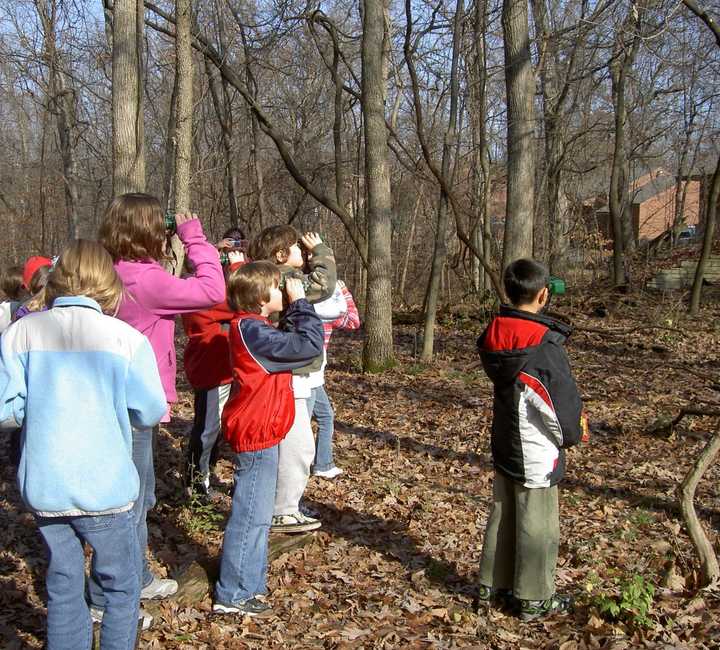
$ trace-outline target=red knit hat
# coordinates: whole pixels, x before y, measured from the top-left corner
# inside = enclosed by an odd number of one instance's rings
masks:
[[[43,267],[48,267],[52,266],[52,260],[49,258],[41,256],[31,256],[25,263],[23,270],[23,286],[28,289],[33,276],[37,270]]]

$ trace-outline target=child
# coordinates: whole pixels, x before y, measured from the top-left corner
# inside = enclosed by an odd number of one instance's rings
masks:
[[[320,369],[323,361],[322,352],[305,367],[293,369],[293,386],[296,420],[279,447],[279,468],[272,531],[292,533],[313,530],[322,526],[320,521],[300,511],[300,500],[306,488],[315,451],[315,445],[306,401],[311,395],[309,374]],[[253,242],[250,249],[250,256],[256,260],[266,259],[278,265],[281,276],[281,289],[287,278],[293,277],[302,281],[308,303],[316,303],[330,298],[334,293],[336,281],[336,267],[332,250],[322,241],[317,233],[306,233],[302,238],[302,244],[311,255],[308,274],[303,273],[304,259],[298,241],[298,233],[290,226],[267,227]]]
[[[487,523],[480,567],[480,602],[519,600],[521,619],[526,621],[570,609],[571,599],[553,592],[559,540],[558,485],[565,472],[565,448],[577,444],[581,437],[581,401],[563,346],[571,328],[540,313],[548,300],[548,271],[541,263],[528,259],[520,259],[509,265],[504,274],[505,290],[513,306],[503,307],[477,341],[484,368],[494,385],[494,407],[491,442],[494,467],[493,506]]]
[[[52,259],[40,256],[33,256],[28,259],[23,268],[23,287],[29,294],[29,298],[18,307],[13,315],[13,321],[16,321],[28,314],[37,311],[46,310],[44,295],[43,291],[48,279],[51,268],[53,263]]]
[[[46,285],[45,296],[49,310],[27,316],[7,330],[2,338],[0,362],[0,420],[4,426],[22,426],[21,460],[18,473],[18,486],[26,506],[33,511],[50,558],[45,581],[48,595],[47,646],[50,650],[90,650],[92,642],[92,622],[84,596],[85,569],[84,542],[94,549],[92,564],[107,605],[101,629],[101,647],[134,649],[138,620],[140,584],[140,556],[131,508],[138,495],[138,475],[131,458],[131,427],[153,427],[165,412],[165,399],[155,359],[147,339],[128,325],[108,315],[116,311],[123,289],[108,253],[97,243],[78,239],[64,251]]]
[[[335,292],[331,299],[315,305],[316,311],[323,321],[324,335],[324,358],[323,367],[318,371],[310,374],[311,396],[307,401],[310,418],[315,418],[318,424],[316,443],[315,456],[312,467],[312,475],[328,479],[332,479],[342,474],[343,470],[336,466],[333,459],[332,440],[334,433],[334,413],[333,408],[324,386],[324,371],[327,360],[327,351],[332,333],[334,329],[353,330],[359,328],[360,324],[359,314],[351,293],[342,281],[338,279]],[[343,304],[341,314],[334,318],[325,318],[325,310],[327,303],[334,303],[339,301]],[[335,311],[332,306],[329,311]]]
[[[228,337],[230,322],[236,316],[225,301],[207,310],[182,315],[183,325],[188,339],[184,353],[184,368],[186,376],[194,391],[194,420],[190,435],[185,468],[185,484],[190,490],[211,497],[210,474],[216,463],[222,412],[230,393],[232,378]],[[226,232],[218,246],[219,251],[226,251],[227,261],[225,268],[228,274],[240,267],[245,261],[244,252],[235,249],[234,242],[245,240],[244,234],[236,227]]]
[[[0,288],[7,299],[0,303],[0,334],[10,325],[13,320],[14,314],[24,301],[30,297],[23,284],[23,267],[19,266],[12,266],[6,269],[0,281]]]
[[[230,344],[235,391],[226,404],[222,419],[225,438],[237,454],[232,508],[225,532],[213,612],[255,616],[270,614],[271,608],[259,598],[266,594],[267,548],[278,471],[279,445],[294,424],[296,407],[293,397],[291,370],[305,365],[323,351],[323,331],[321,321],[307,301],[300,279],[288,278],[285,288],[289,304],[276,329],[267,317],[283,310],[283,296],[279,288],[280,274],[276,266],[266,261],[249,263],[231,274],[228,284],[228,303],[238,314],[230,328]]]
[[[184,279],[175,277],[166,271],[159,262],[165,258],[167,238],[164,213],[158,200],[148,194],[132,193],[116,197],[109,206],[99,232],[101,241],[113,258],[115,268],[126,288],[116,316],[147,336],[155,354],[167,402],[176,402],[176,356],[174,342],[175,315],[209,308],[225,299],[224,279],[216,248],[205,240],[197,215],[176,214],[177,233],[195,270],[195,275]],[[153,439],[157,432],[153,428],[144,427],[133,429],[133,457],[140,479],[140,492],[133,509],[143,560],[143,569],[141,598],[164,598],[177,592],[177,581],[162,578],[152,575],[147,562],[147,513],[155,504],[155,478],[153,460]],[[89,590],[90,598],[96,620],[101,615],[103,600],[95,581],[91,580]],[[161,421],[170,421],[168,413]]]

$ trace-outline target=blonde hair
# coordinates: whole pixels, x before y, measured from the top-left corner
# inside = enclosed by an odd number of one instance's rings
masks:
[[[51,307],[54,300],[63,296],[85,296],[96,301],[105,313],[113,315],[117,312],[123,293],[123,285],[114,268],[111,256],[99,242],[80,239],[72,243],[63,251],[51,273],[44,290],[44,302],[47,307]]]
[[[227,298],[228,304],[233,311],[237,312],[242,311],[260,314],[262,307],[262,303],[270,302],[270,293],[271,289],[278,286],[281,274],[277,266],[269,261],[256,261],[244,265],[230,274],[227,285]]]
[[[99,238],[114,260],[144,261],[151,260],[160,261],[165,258],[166,242],[166,232],[164,214],[159,200],[151,195],[140,193],[129,193],[117,197],[110,203],[99,231]]]

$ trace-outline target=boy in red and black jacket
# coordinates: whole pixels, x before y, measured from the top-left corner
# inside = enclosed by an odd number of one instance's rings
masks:
[[[230,394],[232,379],[228,336],[231,322],[236,315],[226,301],[209,309],[182,315],[183,327],[188,338],[184,353],[184,369],[187,379],[194,391],[194,419],[189,438],[185,467],[185,486],[191,490],[207,496],[211,496],[210,475],[217,461],[223,408]],[[218,246],[219,251],[227,256],[223,264],[226,275],[239,268],[245,263],[245,253],[236,247],[245,237],[239,229],[232,229],[226,232]]]
[[[292,370],[303,366],[322,353],[324,336],[322,322],[306,299],[301,279],[287,278],[285,288],[289,304],[276,329],[268,317],[283,310],[283,295],[279,288],[280,272],[273,263],[262,261],[249,263],[231,274],[227,291],[229,306],[238,313],[230,328],[230,345],[234,386],[222,415],[224,436],[236,453],[235,484],[231,513],[225,530],[219,579],[215,588],[214,613],[257,616],[269,613],[271,608],[261,599],[266,593],[267,555],[268,538],[273,511],[278,470],[278,447],[295,422],[295,404],[292,385]]]
[[[569,609],[572,603],[568,597],[555,594],[554,583],[559,541],[558,485],[565,473],[565,448],[578,444],[586,429],[581,400],[563,345],[572,331],[567,325],[541,314],[549,297],[549,276],[546,268],[535,260],[521,259],[509,264],[504,274],[504,287],[513,307],[503,306],[477,342],[484,369],[495,386],[491,443],[494,467],[493,506],[486,528],[480,570],[479,601],[512,601],[519,604],[521,619],[530,620]]]

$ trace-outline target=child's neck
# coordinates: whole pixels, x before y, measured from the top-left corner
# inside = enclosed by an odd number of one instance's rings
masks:
[[[537,314],[541,312],[544,306],[545,305],[534,303],[530,303],[532,304],[513,305],[513,308],[519,311],[528,312],[528,313]]]

